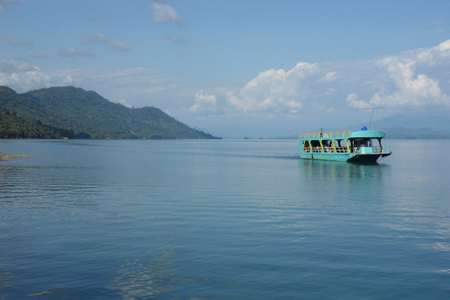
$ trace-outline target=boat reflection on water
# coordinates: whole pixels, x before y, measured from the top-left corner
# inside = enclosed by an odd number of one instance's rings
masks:
[[[387,184],[390,184],[391,176],[391,166],[386,164],[354,164],[343,162],[308,160],[299,160],[299,169],[302,187],[304,194],[310,197],[326,197],[330,199],[353,199],[353,195],[360,193],[362,189],[365,195],[364,199],[381,199],[390,196],[385,194],[385,189],[382,188]]]
[[[308,160],[299,160],[300,164],[302,167],[303,172],[306,177],[316,176],[320,177],[335,178],[341,177],[352,178],[380,178],[383,176],[383,172],[387,171],[391,168],[390,165],[377,163],[373,164],[358,164],[330,161]]]

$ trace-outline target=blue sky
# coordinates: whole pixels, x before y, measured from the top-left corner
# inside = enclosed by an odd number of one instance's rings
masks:
[[[450,1],[244,1],[231,0],[223,1],[137,1],[114,0],[74,1],[0,0],[0,85],[7,85],[19,92],[54,86],[72,85],[97,92],[108,100],[133,107],[156,106],[183,122],[224,136],[285,136],[319,128],[341,128],[368,120],[374,108],[374,120],[399,114],[411,116],[429,116],[450,112]]]

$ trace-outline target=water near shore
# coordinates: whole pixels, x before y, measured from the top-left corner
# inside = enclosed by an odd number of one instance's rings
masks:
[[[0,161],[0,299],[310,299],[450,299],[450,161],[445,151],[450,148],[450,141],[385,140],[384,144],[393,146],[394,154],[375,165],[356,165],[347,163],[298,160],[298,142],[294,140],[165,140],[159,141],[137,140],[3,140],[1,147],[4,153],[34,157]]]

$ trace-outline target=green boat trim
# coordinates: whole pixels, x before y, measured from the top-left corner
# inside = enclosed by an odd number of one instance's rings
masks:
[[[301,159],[309,159],[341,161],[360,163],[374,163],[381,157],[386,157],[392,154],[392,146],[383,146],[381,141],[385,136],[384,130],[369,130],[353,131],[345,130],[343,131],[336,131],[308,133],[303,133],[299,134],[299,154]]]

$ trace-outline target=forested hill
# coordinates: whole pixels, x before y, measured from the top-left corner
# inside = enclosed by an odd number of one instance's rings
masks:
[[[18,94],[13,90],[7,87],[0,87],[0,106],[21,118],[31,123],[71,131],[75,137],[85,138],[108,139],[134,138],[145,139],[215,139],[212,135],[193,129],[171,117],[156,107],[147,107],[135,109],[129,108],[122,105],[108,101],[95,92],[68,86],[70,87],[55,87],[31,91],[23,94]]]
[[[23,138],[31,138],[50,139],[73,138],[75,134],[71,131],[56,129],[49,126],[44,126],[28,122],[12,114],[7,110],[1,107],[0,108],[0,138],[12,139]]]

